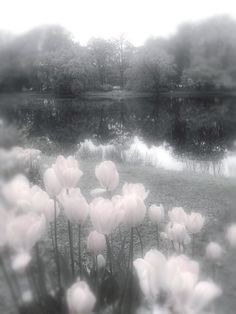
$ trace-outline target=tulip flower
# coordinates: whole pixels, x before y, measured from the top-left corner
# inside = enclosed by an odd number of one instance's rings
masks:
[[[70,156],[66,158],[61,155],[57,157],[55,164],[52,166],[59,180],[62,187],[67,188],[74,188],[77,184],[83,173],[79,168],[78,162],[74,157]]]
[[[108,191],[112,191],[118,186],[119,182],[119,174],[114,163],[111,161],[104,161],[97,166],[96,165],[95,172],[96,178],[97,178],[101,186]]]
[[[96,301],[96,299],[94,295],[91,291],[88,285],[85,281],[78,281],[70,287],[67,291],[66,298],[69,311],[69,314],[91,314],[94,308]]]
[[[175,256],[168,258],[167,260],[163,254],[156,250],[149,250],[143,259],[139,258],[134,261],[134,265],[139,281],[140,287],[151,309],[154,305],[153,312],[154,314],[154,309],[163,310],[161,313],[169,313],[168,309],[172,309],[173,313],[185,313],[200,314],[214,299],[220,295],[221,291],[214,283],[206,281],[198,282],[199,274],[199,266],[197,262],[191,260],[185,255]],[[163,303],[161,296],[165,295],[166,297]],[[206,289],[206,293],[204,295],[204,289]],[[162,300],[159,305],[158,300]]]
[[[164,208],[162,204],[160,204],[160,207],[154,204],[150,206],[148,210],[149,217],[151,221],[152,222],[156,224],[160,224],[164,222],[165,215],[164,210]]]
[[[132,228],[132,227],[136,227],[142,223],[144,219],[146,212],[146,207],[142,199],[137,196],[138,195],[132,194],[131,195],[127,195],[123,197],[121,208],[123,210],[124,214],[122,222]]]
[[[227,230],[226,233],[226,238],[228,241],[231,247],[236,248],[236,224],[231,225]]]
[[[192,234],[195,234],[200,232],[204,224],[205,220],[205,219],[200,213],[192,212],[187,218],[187,227],[188,231]]]
[[[63,206],[65,214],[68,220],[73,223],[80,224],[80,225],[84,223],[88,215],[89,211],[89,206],[86,200],[82,194],[79,188],[73,188],[72,190],[71,188],[69,194],[64,190],[59,197],[60,202]]]
[[[28,202],[30,198],[31,195],[30,184],[28,180],[25,176],[21,175],[17,175],[19,176],[14,177],[11,181],[5,184],[2,190],[3,196],[10,206],[18,206],[23,202]]]
[[[46,190],[49,195],[54,198],[61,192],[62,188],[62,186],[58,178],[54,169],[52,168],[50,168],[46,170],[44,174],[44,179],[43,177],[45,188]]]
[[[34,245],[40,240],[46,229],[46,218],[42,215],[40,216],[33,213],[27,213],[29,214],[24,214],[17,216],[13,216],[9,222],[7,226],[7,237],[8,245],[17,252],[22,251],[29,252]]]
[[[140,183],[133,184],[131,183],[125,183],[122,188],[122,193],[124,196],[133,194],[135,195],[144,201],[147,197],[149,193],[149,191],[146,191],[144,185]]]
[[[169,224],[167,227],[167,231],[168,237],[174,244],[177,249],[181,249],[182,246],[185,245],[189,244],[191,240],[184,225],[177,223],[175,223],[172,225]]]
[[[223,251],[221,247],[218,243],[214,242],[211,242],[207,245],[206,250],[206,258],[211,261],[214,262],[219,261],[222,256]]]
[[[95,231],[91,231],[89,235],[87,241],[87,245],[88,251],[92,254],[97,255],[105,250],[106,246],[106,240],[104,235]]]
[[[93,200],[90,205],[90,215],[91,221],[96,231],[105,235],[109,234],[119,225],[121,221],[123,216],[123,212],[119,210],[116,209],[113,204],[110,200],[100,197]]]
[[[174,223],[178,223],[181,224],[186,225],[187,221],[187,215],[183,208],[181,207],[175,207],[173,208],[172,209],[172,210],[168,212],[168,217],[169,215],[170,222]]]

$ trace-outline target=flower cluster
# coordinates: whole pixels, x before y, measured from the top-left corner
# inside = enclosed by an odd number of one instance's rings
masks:
[[[148,313],[173,314],[200,314],[221,294],[221,290],[213,281],[200,279],[200,264],[189,257],[194,251],[195,240],[204,226],[205,218],[199,213],[186,211],[181,207],[174,207],[167,212],[164,206],[153,204],[147,209],[147,200],[149,193],[141,183],[126,183],[119,189],[120,178],[115,164],[111,161],[104,161],[95,168],[95,175],[101,187],[90,192],[92,199],[87,200],[78,185],[83,173],[77,160],[71,156],[67,158],[59,155],[53,165],[45,171],[43,178],[44,187],[31,184],[26,177],[19,175],[3,185],[1,192],[3,202],[0,208],[0,226],[1,230],[0,243],[1,255],[0,262],[3,267],[16,307],[20,309],[25,299],[25,294],[19,294],[9,279],[8,272],[5,261],[10,259],[10,268],[20,276],[26,273],[30,287],[35,284],[35,276],[32,272],[32,265],[36,260],[39,283],[32,289],[35,293],[34,297],[43,312],[48,313],[39,300],[46,294],[53,295],[62,308],[66,299],[68,314],[87,314],[105,309],[111,305],[117,313],[132,313],[137,310],[134,306],[134,279],[138,279],[140,290],[143,296],[141,307]],[[47,280],[50,267],[43,267],[44,257],[39,247],[46,242],[50,236],[55,264],[53,272],[55,279],[52,284]],[[141,234],[139,226],[147,219],[156,227],[154,234],[158,238],[155,249],[142,245],[146,234]],[[222,247],[217,243],[211,241],[206,248],[206,259],[215,266],[222,257]],[[68,231],[68,242],[60,244],[67,247],[66,262],[62,263],[62,255],[59,243],[61,241],[58,228],[65,220]],[[236,228],[234,224],[227,230],[226,238],[232,247],[236,246]],[[169,249],[167,257],[161,251],[166,245]],[[84,237],[89,225],[93,225],[91,230]],[[69,277],[65,281],[65,268]],[[76,229],[79,233],[75,241]],[[188,245],[192,243],[192,253]],[[136,248],[141,246],[141,253]],[[151,226],[146,223],[146,229]],[[17,275],[14,280],[18,281]]]

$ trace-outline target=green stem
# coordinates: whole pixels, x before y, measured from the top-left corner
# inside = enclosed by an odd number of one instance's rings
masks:
[[[110,272],[111,276],[113,275],[113,271],[112,260],[112,252],[108,236],[109,235],[105,235],[107,247],[107,254],[110,266]]]
[[[74,259],[73,242],[73,231],[72,226],[70,221],[68,219],[68,227],[69,243],[70,249],[71,265],[72,274],[73,280],[75,276]]]
[[[80,276],[81,276],[83,272],[82,270],[82,266],[81,253],[81,224],[79,224],[78,229],[78,245],[79,261],[79,272]]]
[[[141,255],[143,258],[144,254],[143,249],[143,244],[141,235],[138,229],[138,227],[136,227],[136,231],[139,239],[141,250]]]
[[[55,249],[56,265],[57,270],[58,284],[60,290],[60,292],[62,287],[61,284],[61,276],[60,267],[59,254],[57,238],[57,222],[56,220],[57,216],[56,199],[55,197],[54,200],[54,237]]]

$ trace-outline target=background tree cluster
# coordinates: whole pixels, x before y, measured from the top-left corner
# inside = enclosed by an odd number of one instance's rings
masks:
[[[226,16],[219,16],[198,23],[181,25],[175,35],[167,39],[159,38],[148,39],[143,46],[135,47],[123,37],[107,40],[100,38],[92,38],[85,47],[74,41],[69,32],[60,26],[47,26],[39,27],[19,36],[12,36],[4,33],[0,33],[0,91],[19,91],[23,90],[50,91],[60,94],[73,94],[78,95],[85,91],[94,90],[111,90],[115,85],[121,88],[154,91],[168,90],[180,87],[199,89],[206,89],[221,88],[232,89],[236,87],[236,21]]]

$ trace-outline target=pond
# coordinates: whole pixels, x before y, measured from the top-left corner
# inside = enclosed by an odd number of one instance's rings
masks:
[[[104,144],[123,145],[130,143],[138,145],[139,141],[144,144],[148,153],[150,149],[161,147],[164,152],[163,159],[172,156],[180,162],[184,160],[186,165],[190,162],[221,164],[226,159],[236,164],[236,159],[234,155],[236,135],[236,99],[232,97],[161,97],[157,98],[151,97],[120,99],[95,98],[91,99],[81,98],[59,98],[51,95],[20,93],[22,94],[0,95],[0,116],[3,121],[23,129],[27,132],[28,139],[41,145],[41,139],[45,139],[64,150],[73,150],[77,144],[89,138],[95,145]],[[136,143],[132,142],[136,136]],[[192,167],[198,169],[199,165]],[[162,154],[159,148],[159,156]],[[45,145],[46,149],[51,147]]]

